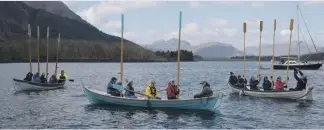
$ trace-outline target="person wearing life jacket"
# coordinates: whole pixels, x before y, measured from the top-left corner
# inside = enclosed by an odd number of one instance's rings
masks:
[[[253,76],[252,76],[249,83],[250,83],[250,90],[258,90],[258,86],[257,85],[259,84],[259,80],[258,80]]]
[[[149,84],[149,85],[146,89],[145,93],[148,97],[149,96],[150,99],[160,99],[162,98],[158,97],[158,91],[155,86],[155,82],[153,79]]]
[[[40,78],[42,84],[43,83],[47,83],[47,81],[45,77],[45,73],[43,72]]]
[[[114,88],[114,85],[116,85],[117,79],[116,77],[112,77],[110,81],[107,86],[107,93],[113,96],[115,96],[120,97],[121,95],[121,93],[118,89]]]
[[[238,80],[236,76],[235,76],[233,72],[230,72],[229,83],[232,85],[236,86],[238,82]]]
[[[307,78],[306,75],[303,74],[299,69],[295,68],[294,69],[294,77],[297,81],[297,86],[295,88],[291,88],[288,90],[293,91],[301,91],[305,89],[306,89],[307,82]],[[298,75],[297,77],[298,71],[301,76],[299,78]]]
[[[285,90],[283,89],[287,87],[286,82],[282,82],[280,75],[277,79],[277,81],[275,83],[275,90],[279,92],[281,92]]]
[[[238,75],[238,82],[236,86],[239,88],[244,89],[247,83],[247,80],[242,78],[241,75]]]
[[[194,98],[196,98],[209,97],[213,95],[213,93],[212,89],[211,89],[209,84],[205,81],[204,81],[199,84],[202,84],[203,88],[201,92],[198,94],[194,95]]]
[[[133,91],[134,91],[133,85],[133,81],[126,81],[127,84],[125,92],[125,97],[130,98],[137,98],[134,92],[130,92]],[[131,90],[132,91],[127,91],[127,90]]]
[[[68,78],[67,74],[63,71],[65,70],[61,70],[61,74],[59,75],[58,75],[57,79],[59,79],[58,83],[60,83],[66,81]]]
[[[50,79],[49,82],[49,83],[53,83],[52,84],[59,82],[58,81],[56,77],[55,74],[53,74]]]
[[[41,82],[39,74],[39,72],[37,72],[33,77],[32,82],[39,83]]]
[[[23,79],[26,81],[32,81],[33,75],[31,72],[29,72],[25,75],[27,76]]]
[[[263,82],[263,89],[266,91],[270,91],[271,89],[272,84],[271,81],[270,82],[267,76],[265,76]]]
[[[168,86],[166,90],[167,92],[167,98],[170,99],[177,99],[178,94],[179,96],[180,91],[178,87],[177,86],[176,84],[175,86],[175,82],[173,79],[172,81],[168,83]]]

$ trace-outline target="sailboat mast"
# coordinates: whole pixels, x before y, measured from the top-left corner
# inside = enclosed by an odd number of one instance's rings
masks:
[[[298,59],[296,60],[300,61],[300,47],[299,34],[299,18],[298,14],[299,16],[298,10],[299,12],[299,5],[297,5],[297,36],[298,50]]]

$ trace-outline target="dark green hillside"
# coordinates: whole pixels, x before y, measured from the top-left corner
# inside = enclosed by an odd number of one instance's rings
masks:
[[[100,58],[104,59],[119,60],[119,45],[121,38],[116,36],[109,35],[102,32],[93,26],[85,22],[78,20],[72,19],[54,14],[41,9],[33,8],[20,1],[12,1],[8,2],[2,1],[0,4],[0,48],[1,58],[11,59],[12,60],[27,59],[28,57],[26,42],[27,25],[31,23],[32,29],[32,35],[35,39],[37,35],[36,29],[39,24],[40,28],[40,35],[45,41],[47,26],[50,26],[50,37],[55,39],[52,39],[51,44],[55,44],[55,45],[50,45],[50,52],[55,52],[56,41],[59,32],[61,34],[62,48],[62,52],[61,54],[62,58],[73,59],[85,59]],[[134,43],[125,39],[124,41],[125,49],[125,59],[136,59],[145,61],[148,60],[153,60],[157,58],[153,52],[149,51]],[[50,57],[56,56],[54,53],[50,53]],[[32,49],[35,54],[36,52],[36,47]],[[36,44],[35,40],[33,43]]]

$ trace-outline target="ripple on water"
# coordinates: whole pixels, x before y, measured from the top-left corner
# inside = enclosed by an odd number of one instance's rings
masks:
[[[106,86],[112,76],[119,78],[119,63],[60,63],[60,67],[64,69],[68,73],[69,77],[76,80],[65,89],[36,92],[27,92],[15,93],[11,81],[13,77],[25,77],[25,71],[29,69],[29,65],[24,63],[14,64],[0,64],[1,71],[0,78],[1,82],[0,93],[0,128],[73,128],[135,128],[139,129],[160,128],[167,128],[171,129],[184,128],[195,128],[195,129],[208,128],[212,129],[221,128],[323,128],[324,124],[323,99],[324,85],[323,80],[324,70],[314,71],[311,70],[303,72],[308,76],[308,84],[315,87],[313,94],[314,101],[308,102],[258,98],[232,94],[227,85],[228,76],[230,71],[236,74],[242,74],[243,70],[243,62],[237,62],[233,63],[225,62],[186,62],[181,64],[181,98],[191,98],[193,95],[201,90],[199,83],[204,80],[209,82],[215,91],[221,91],[226,93],[222,104],[218,111],[212,112],[180,110],[157,109],[153,110],[141,108],[112,106],[103,106],[91,105],[85,96],[82,90],[81,83],[88,85],[97,90],[106,91]],[[158,89],[164,89],[170,80],[176,80],[176,63],[124,63],[124,79],[128,79],[133,80],[135,89],[138,91],[143,92],[149,80],[155,79]],[[257,62],[247,62],[247,77],[257,74]],[[285,71],[275,70],[275,76],[284,76]],[[261,75],[271,75],[271,70],[261,70]],[[290,87],[295,85],[294,78],[289,81]],[[159,92],[161,97],[166,98],[165,92]],[[55,63],[50,63],[49,68],[54,67]],[[289,72],[289,77],[293,77],[292,72]],[[35,71],[37,64],[33,64]]]

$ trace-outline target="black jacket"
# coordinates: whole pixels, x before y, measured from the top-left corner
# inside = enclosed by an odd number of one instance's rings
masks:
[[[307,79],[306,78],[304,79],[300,79],[297,75],[298,71],[295,71],[294,73],[294,77],[297,81],[297,85],[295,89],[296,90],[301,90],[306,89]],[[303,75],[303,74],[300,70],[299,72],[302,77]]]
[[[233,85],[236,85],[238,82],[238,80],[236,76],[235,75],[231,75],[229,78],[229,82]]]
[[[266,78],[263,82],[263,89],[266,90],[271,90],[272,83],[268,80]]]
[[[199,98],[212,96],[213,94],[213,92],[211,88],[210,89],[210,85],[205,85],[207,86],[204,86],[201,92],[201,93],[194,95],[194,98]]]
[[[250,83],[250,89],[253,90],[258,90],[257,86],[259,82],[260,81],[256,80],[252,81],[252,78],[249,83]]]
[[[238,82],[237,87],[242,88],[244,88],[244,84],[247,84],[247,80],[242,78],[238,78]]]

